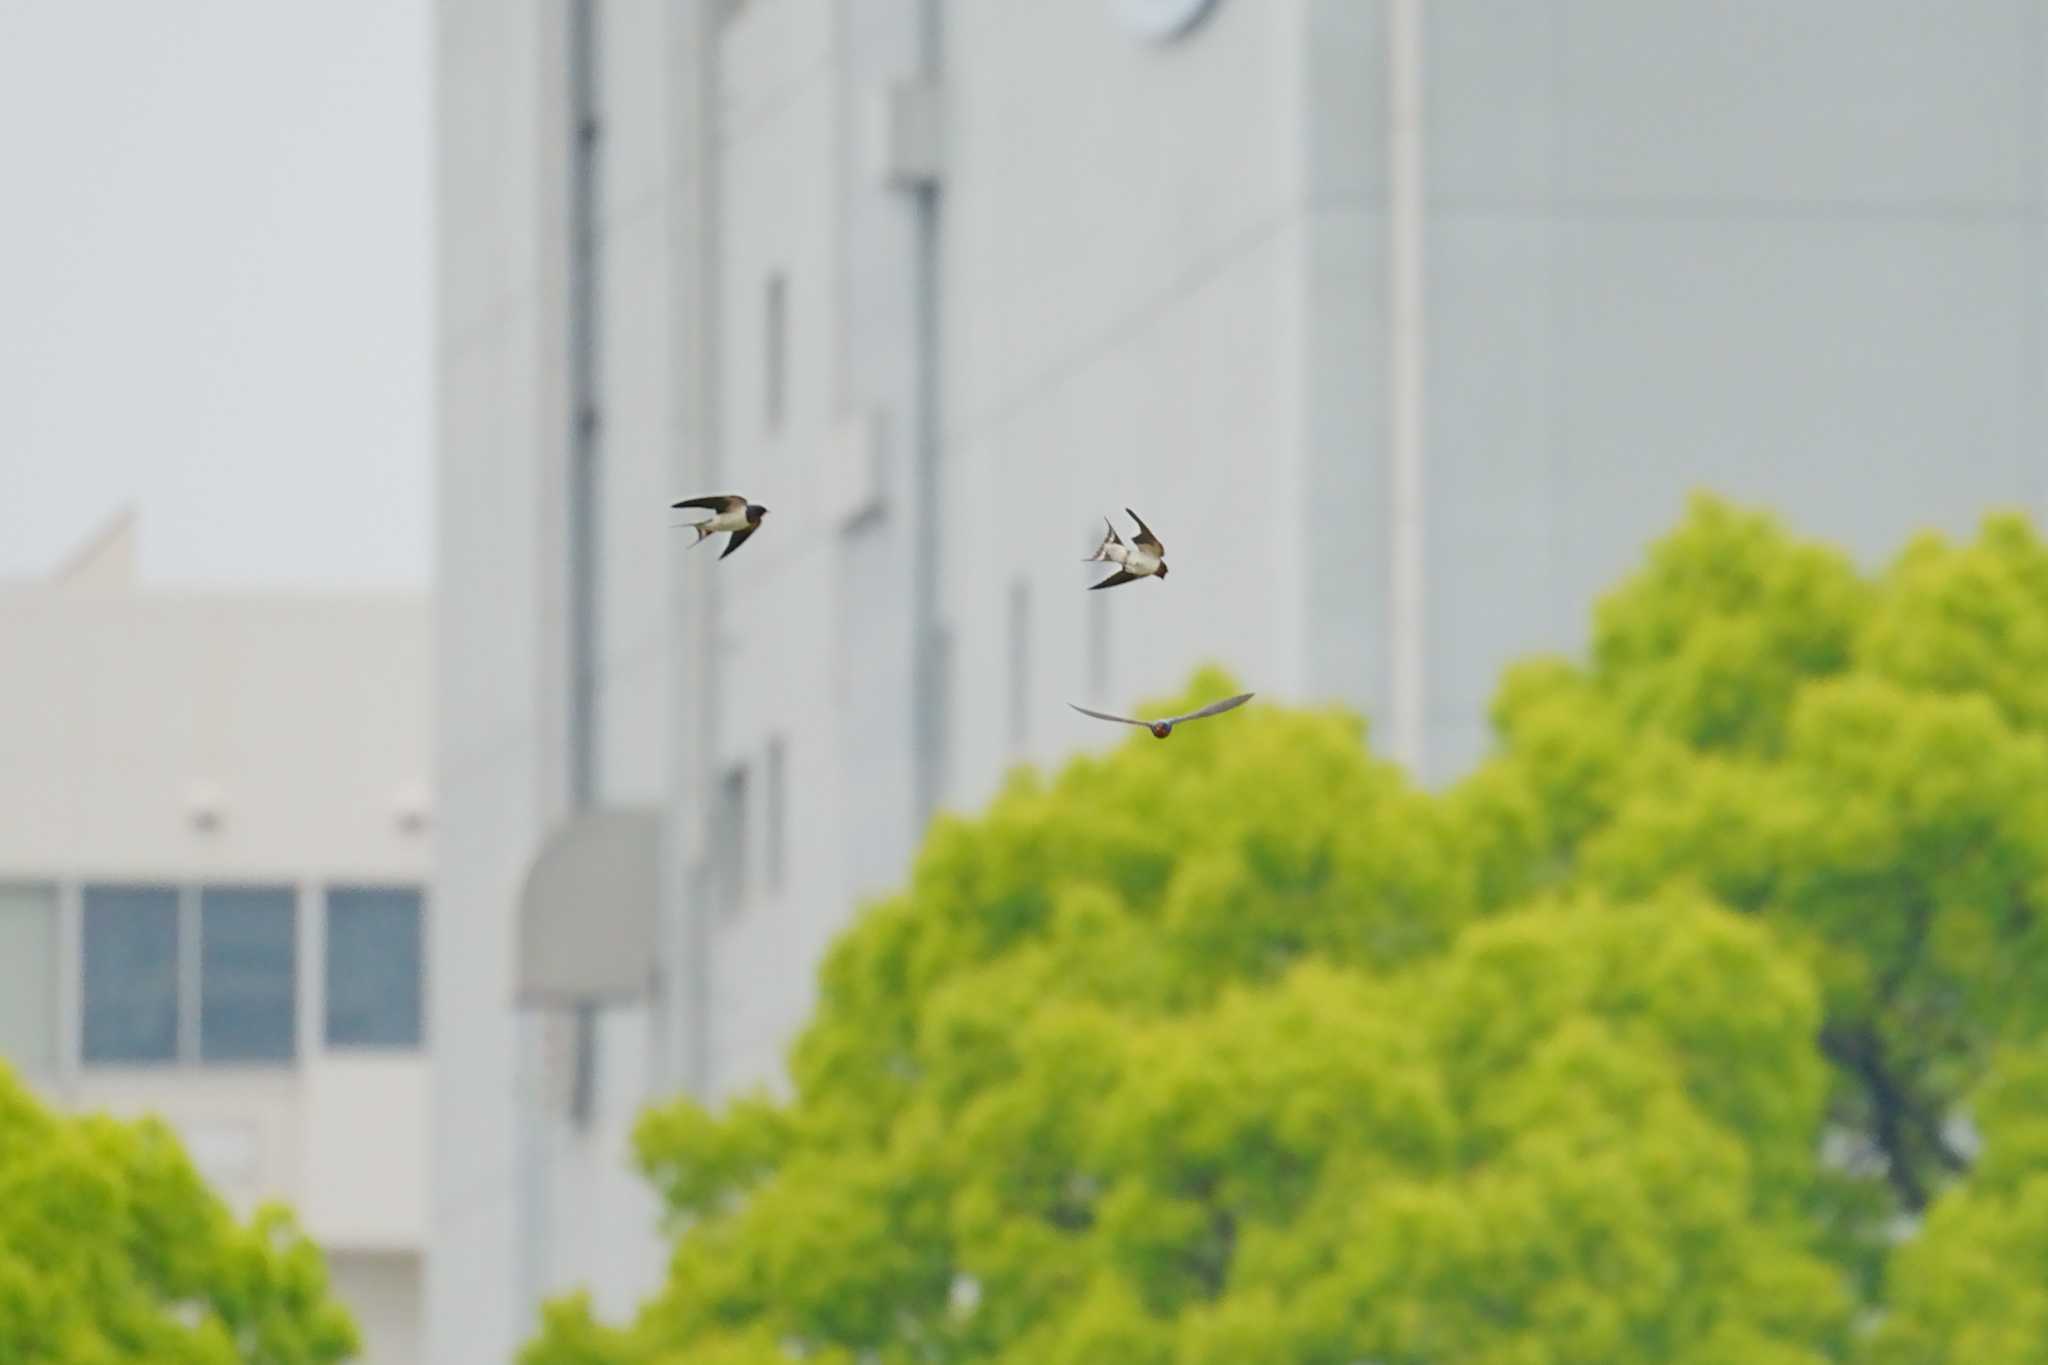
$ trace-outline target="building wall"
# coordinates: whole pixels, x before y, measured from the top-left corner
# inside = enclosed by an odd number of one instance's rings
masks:
[[[422,1318],[422,1268],[417,1253],[342,1253],[329,1256],[329,1271],[336,1289],[353,1311],[362,1345],[360,1360],[365,1365],[429,1365],[433,1358],[424,1351],[424,1324]]]
[[[2048,99],[2040,65],[2048,13],[2024,0],[1978,0],[1938,13],[1917,0],[1801,7],[1562,4],[1522,12],[1458,0],[1424,6],[1427,778],[1467,769],[1486,747],[1485,706],[1503,664],[1531,650],[1581,645],[1590,603],[1703,486],[1767,504],[1872,558],[1924,524],[1963,532],[1992,504],[2037,505],[2042,493]],[[1388,667],[1386,48],[1380,8],[1328,0],[1280,7],[1225,3],[1185,39],[1162,48],[1129,41],[1097,5],[965,6],[948,27],[947,364],[949,526],[997,562],[951,586],[965,692],[997,699],[1007,690],[1006,581],[1022,575],[1035,605],[1031,688],[1085,685],[1087,627],[1045,608],[1069,587],[1036,549],[1037,527],[1087,503],[1148,499],[1180,587],[1111,601],[1110,701],[1171,688],[1206,654],[1268,690],[1359,705],[1386,743]],[[1046,755],[1086,740],[1085,722],[1049,716],[1053,739],[1012,744],[1001,724],[963,730],[962,799],[980,800],[1013,754]],[[1037,99],[1039,72],[1061,66],[1063,99]]]
[[[1122,705],[1177,690],[1200,663],[1223,663],[1255,691],[1302,700],[1339,699],[1377,716],[1385,706],[1384,298],[1383,41],[1378,7],[1328,0],[1276,5],[1224,3],[1180,41],[1153,45],[1120,28],[1107,5],[966,6],[949,12],[945,382],[948,537],[974,552],[977,571],[948,580],[948,614],[961,633],[959,689],[988,707],[1015,689],[1032,698],[1021,737],[1002,724],[959,726],[958,801],[976,805],[1015,758],[1051,759],[1102,739],[1098,727],[1059,705],[1066,698]],[[1101,572],[1064,565],[1097,542],[1107,514],[1128,534],[1125,506],[1141,513],[1167,543],[1171,580],[1083,599],[1078,591]],[[1030,603],[1027,646],[1010,647],[1010,594]],[[1061,70],[1061,98],[1045,99],[1044,72]],[[1011,678],[1020,651],[1029,675]]]
[[[1991,505],[2039,508],[2048,479],[2048,184],[2048,9],[2029,0],[1754,2],[1709,6],[1594,0],[1519,8],[1455,0],[1428,6],[1430,638],[1433,774],[1461,771],[1483,750],[1482,706],[1502,663],[1533,648],[1578,648],[1595,594],[1627,569],[1698,487],[1777,507],[1800,529],[1837,539],[1870,563],[1925,526],[1966,533]]]
[[[419,881],[428,872],[429,844],[400,821],[401,809],[424,802],[430,717],[422,703],[430,625],[424,599],[80,590],[0,584],[0,621],[13,663],[0,674],[0,713],[17,719],[0,730],[0,760],[17,790],[34,793],[0,822],[0,868],[136,876],[283,876],[369,868]],[[197,803],[218,807],[219,825],[197,830],[190,816]]]
[[[838,251],[842,214],[837,130],[840,114],[835,8],[829,0],[750,0],[719,33],[716,173],[718,485],[701,491],[741,491],[772,509],[766,528],[730,561],[716,561],[724,542],[689,549],[689,532],[674,542],[690,572],[713,578],[717,615],[711,640],[692,642],[713,650],[717,686],[698,703],[714,709],[710,781],[743,772],[746,792],[736,848],[710,850],[714,878],[733,880],[732,862],[746,890],[719,908],[711,935],[711,1086],[715,1091],[774,1070],[774,1022],[799,1009],[810,988],[770,965],[812,951],[800,914],[805,906],[831,900],[839,888],[835,695],[844,687],[844,600],[838,591],[843,536],[830,507],[814,496],[840,404],[845,302]],[[798,793],[807,856],[787,862],[802,880],[780,880],[766,864],[767,752],[778,741],[786,756],[785,793]],[[770,413],[768,291],[773,279],[786,291],[786,336],[780,416]]]
[[[740,490],[772,508],[766,530],[730,562],[678,535],[674,551],[716,597],[715,632],[681,647],[712,649],[717,678],[692,704],[712,717],[708,781],[745,774],[744,845],[710,852],[712,878],[721,859],[740,862],[746,891],[718,907],[707,945],[712,956],[708,1089],[721,1094],[778,1074],[791,1023],[808,1013],[811,974],[785,970],[790,961],[816,961],[854,899],[883,890],[914,834],[916,773],[914,556],[917,546],[914,203],[876,174],[867,157],[876,103],[919,63],[916,3],[844,5],[831,0],[749,0],[718,33],[716,355],[719,491]],[[784,290],[787,340],[780,384],[771,382],[770,291]],[[837,466],[869,463],[880,472],[865,478]],[[780,797],[771,774],[774,749],[781,753]],[[790,833],[775,855],[775,826]]]
[[[518,1196],[532,1164],[538,1083],[520,1068],[521,1019],[512,1011],[513,906],[526,863],[559,806],[565,628],[559,612],[562,386],[567,351],[559,311],[567,212],[559,172],[567,96],[561,6],[540,0],[446,0],[437,6],[439,157],[437,565],[442,627],[436,639],[436,779],[443,807],[435,888],[433,1030],[437,1049],[432,1233],[427,1261],[427,1359],[451,1364],[510,1360],[531,1329],[543,1271],[534,1261],[541,1229]]]
[[[663,587],[676,534],[672,531],[674,396],[674,188],[676,131],[670,124],[676,51],[672,7],[654,2],[594,5],[593,99],[601,127],[596,153],[595,358],[599,485],[596,531],[595,798],[599,804],[660,805],[669,786],[671,732],[680,719],[669,601]],[[646,1098],[660,1091],[665,1057],[655,1001],[606,1008],[592,1020],[590,1113],[573,1115],[578,1024],[558,1013],[528,1018],[525,1027],[540,1034],[544,1171],[529,1178],[544,1200],[547,1256],[542,1279],[548,1293],[587,1285],[601,1312],[621,1315],[657,1283],[666,1259],[657,1234],[658,1206],[632,1161],[631,1135]],[[541,441],[544,462],[562,447]]]
[[[436,977],[437,1100],[433,1163],[436,1192],[426,1294],[429,1360],[449,1363],[506,1361],[532,1332],[544,1297],[587,1282],[606,1311],[621,1311],[653,1281],[661,1262],[652,1197],[630,1168],[630,1127],[654,1082],[665,1039],[646,1003],[599,1012],[586,1049],[571,1016],[513,1006],[520,885],[545,838],[570,816],[572,617],[570,474],[571,7],[563,0],[479,1],[439,6],[441,285],[438,584],[452,610],[441,637],[439,781],[446,796],[436,934],[447,967]],[[676,138],[668,127],[677,49],[668,6],[622,2],[597,8],[596,301],[592,320],[598,429],[592,548],[596,586],[593,797],[599,802],[658,802],[669,785],[669,729],[676,720],[666,573],[673,497],[672,223]],[[592,1068],[594,1107],[579,1118],[572,1100],[579,1065]]]
[[[162,1116],[177,1130],[198,1170],[241,1217],[265,1200],[285,1200],[330,1258],[338,1294],[369,1330],[368,1365],[395,1365],[420,1359],[416,1305],[427,1224],[428,1063],[412,1001],[424,995],[421,958],[400,959],[411,936],[329,942],[331,926],[362,927],[333,897],[340,888],[378,888],[379,905],[416,929],[432,865],[430,610],[422,595],[141,591],[132,580],[132,526],[123,524],[56,580],[0,585],[0,762],[10,799],[0,822],[0,909],[11,934],[29,930],[47,961],[0,960],[0,995],[10,1000],[0,1050],[49,1100],[74,1110]],[[176,1016],[167,1047],[95,1051],[96,1029],[128,1008],[127,989],[164,986]],[[175,959],[134,959],[136,921],[104,898],[108,889],[149,885],[174,922]],[[268,890],[253,911],[264,940],[233,939],[234,909],[214,920],[216,891]],[[361,1292],[344,1267],[365,1255],[387,1266],[379,1286]],[[411,973],[370,982],[362,972]]]

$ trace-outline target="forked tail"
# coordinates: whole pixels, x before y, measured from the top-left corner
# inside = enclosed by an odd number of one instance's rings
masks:
[[[1106,533],[1095,552],[1086,558],[1083,562],[1094,562],[1111,560],[1108,550],[1112,545],[1121,546],[1122,543],[1111,523],[1105,518]]]

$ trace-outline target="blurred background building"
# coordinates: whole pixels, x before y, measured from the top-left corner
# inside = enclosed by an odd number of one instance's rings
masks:
[[[653,1201],[629,1167],[630,1124],[650,1097],[770,1084],[809,1002],[818,954],[861,899],[896,884],[931,812],[984,801],[1009,766],[1116,740],[1065,710],[1068,699],[1131,706],[1213,659],[1276,700],[1342,699],[1372,717],[1375,743],[1429,782],[1458,774],[1485,750],[1484,706],[1501,664],[1527,650],[1581,645],[1592,601],[1700,486],[1769,505],[1869,556],[1925,524],[1962,530],[1990,504],[2040,505],[2048,473],[2048,9],[2030,0],[1492,4],[1477,0],[439,0],[438,850],[431,1009],[436,1066],[428,1358],[445,1365],[509,1360],[544,1295],[587,1282],[606,1313],[624,1312],[661,1270]],[[1173,579],[1090,596],[1079,559],[1128,504],[1164,537]],[[676,498],[732,490],[774,509],[765,530],[729,561],[677,529]]]
[[[179,1131],[201,1172],[243,1216],[263,1199],[286,1199],[327,1254],[334,1284],[364,1333],[366,1365],[408,1365],[421,1355],[429,1105],[424,1008],[424,894],[430,878],[431,630],[428,597],[420,591],[308,592],[145,590],[135,584],[135,524],[121,516],[48,580],[0,582],[0,763],[8,795],[0,828],[0,1054],[48,1099],[73,1109],[161,1115]]]

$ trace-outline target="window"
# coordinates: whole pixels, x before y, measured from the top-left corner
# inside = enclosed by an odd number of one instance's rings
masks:
[[[780,892],[785,878],[787,802],[784,741],[776,736],[768,745],[765,772],[765,833],[766,847],[764,860],[768,887],[771,892]]]
[[[57,1061],[56,1046],[57,895],[54,887],[43,885],[0,885],[0,1057],[22,1072],[43,1072],[53,1069]]]
[[[124,1064],[172,1062],[179,1053],[179,893],[175,888],[159,886],[87,886],[83,895],[83,949],[84,967],[81,1052],[85,1063]]]
[[[329,1047],[419,1048],[422,1040],[423,956],[422,896],[417,889],[392,887],[334,887],[326,892],[325,1041]]]
[[[747,826],[747,774],[743,765],[728,770],[720,780],[714,807],[711,856],[716,880],[715,890],[720,904],[727,913],[735,912],[745,903],[747,896],[748,831]]]
[[[199,1058],[205,1063],[288,1063],[296,1057],[296,894],[291,887],[206,887],[200,893]]]
[[[1013,747],[1021,747],[1028,741],[1031,698],[1030,679],[1030,613],[1029,584],[1021,578],[1012,583],[1009,598],[1009,635],[1008,650],[1010,739]]]
[[[764,424],[769,431],[779,430],[785,417],[787,396],[787,277],[778,271],[769,277],[766,288],[764,311],[764,349],[763,360]]]
[[[919,811],[920,820],[930,820],[950,787],[954,710],[954,673],[956,638],[952,626],[940,626],[934,633],[932,644],[932,693],[926,798]]]

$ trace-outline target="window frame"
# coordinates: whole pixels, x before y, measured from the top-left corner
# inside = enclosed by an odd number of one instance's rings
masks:
[[[47,939],[40,978],[49,984],[46,996],[41,1002],[42,1032],[38,1056],[0,1053],[18,1071],[32,1078],[58,1075],[64,1068],[71,1049],[65,1036],[66,1020],[65,980],[66,888],[58,881],[29,877],[0,879],[0,893],[21,893],[21,903],[41,910]],[[42,904],[33,905],[39,896]]]

